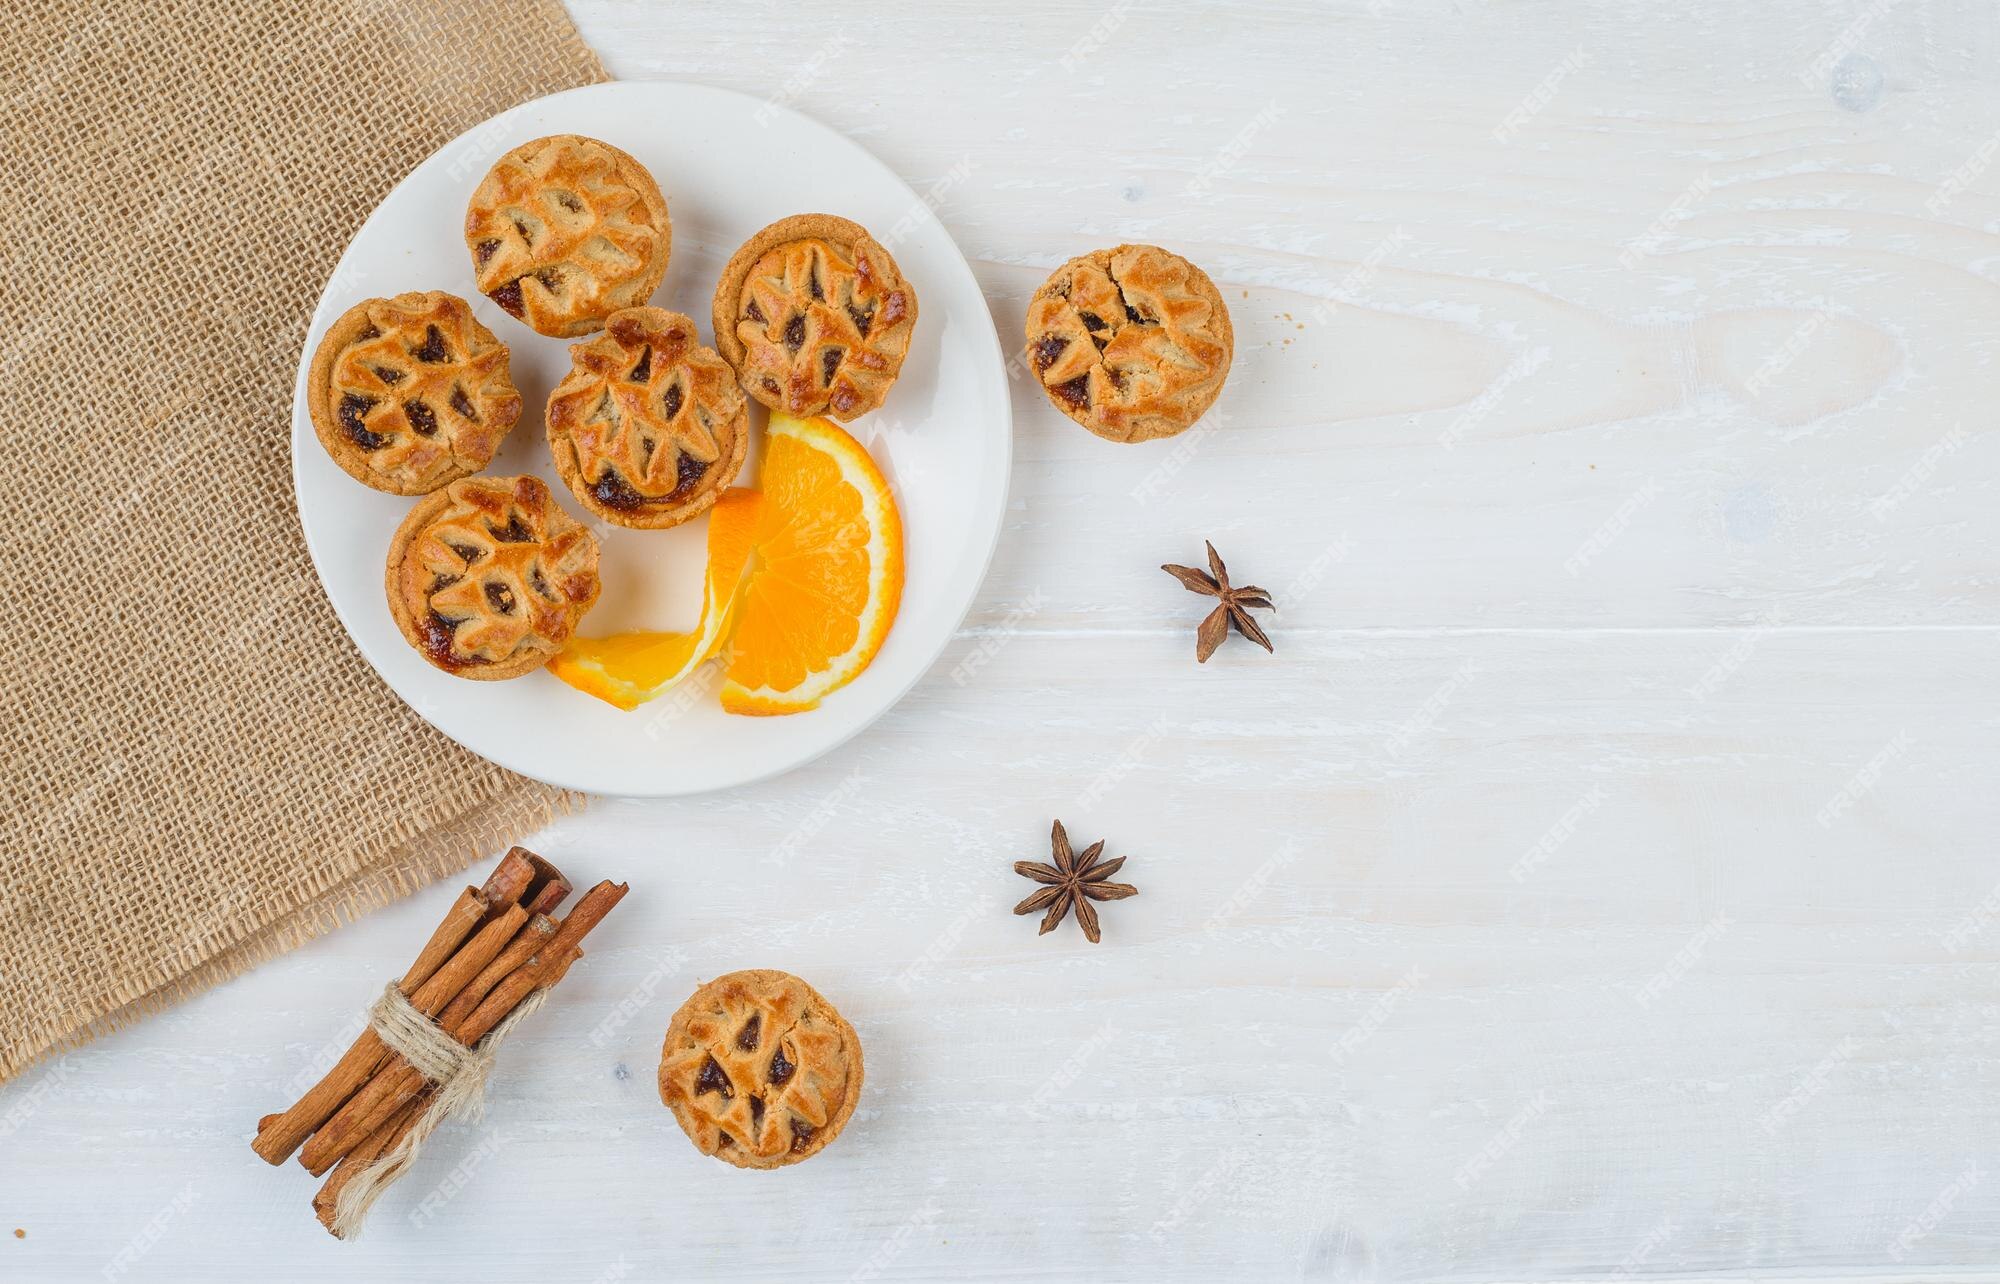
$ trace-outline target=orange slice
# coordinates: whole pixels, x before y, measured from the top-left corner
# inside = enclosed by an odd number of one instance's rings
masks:
[[[762,466],[763,503],[753,536],[758,562],[742,592],[721,700],[727,712],[757,715],[787,714],[815,708],[824,696],[853,680],[875,657],[897,614],[904,578],[902,522],[889,485],[867,452],[854,438],[826,418],[801,419],[774,412],[770,417]]]
[[[573,638],[548,666],[554,675],[575,688],[628,711],[659,696],[689,676],[719,650],[725,638],[749,561],[762,499],[758,492],[739,488],[725,491],[711,510],[707,538],[708,557],[701,614],[694,630],[686,633],[630,632],[599,639]]]

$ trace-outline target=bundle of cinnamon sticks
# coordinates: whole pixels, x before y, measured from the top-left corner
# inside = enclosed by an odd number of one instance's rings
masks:
[[[504,857],[482,887],[463,890],[397,986],[410,1005],[463,1046],[472,1047],[533,994],[557,983],[581,954],[578,943],[627,892],[627,885],[600,881],[561,919],[551,917],[573,888],[554,865],[517,846]],[[362,1033],[339,1062],[290,1109],[261,1118],[252,1149],[274,1166],[303,1146],[299,1161],[316,1177],[332,1172],[313,1202],[320,1219],[331,1231],[339,1192],[360,1172],[414,1130],[436,1088],[370,1029]]]

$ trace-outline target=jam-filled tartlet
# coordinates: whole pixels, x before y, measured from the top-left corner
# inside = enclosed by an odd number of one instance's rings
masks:
[[[749,435],[747,404],[727,363],[699,340],[693,321],[684,315],[653,307],[626,309],[610,316],[604,334],[570,348],[572,369],[551,394],[546,413],[547,436],[558,472],[581,505],[610,523],[633,528],[660,529],[679,525],[707,510],[736,477],[744,461]]]
[[[334,462],[355,479],[378,490],[405,495],[425,494],[485,467],[519,417],[522,401],[510,377],[509,351],[472,313],[467,301],[439,290],[364,300],[345,311],[324,334],[307,375],[307,406],[318,438]]]
[[[1212,405],[1224,385],[1233,357],[1233,331],[1227,308],[1209,276],[1186,259],[1153,245],[1123,245],[1074,258],[1057,269],[1032,297],[1026,320],[1027,357],[1050,401],[1059,410],[1098,436],[1121,443],[1173,436],[1191,426]]]
[[[572,337],[598,331],[612,312],[645,303],[664,277],[671,249],[671,226],[666,202],[654,178],[636,159],[608,143],[577,135],[557,135],[526,142],[500,158],[476,188],[468,205],[463,233],[480,290],[510,314],[548,337]]]
[[[558,654],[599,595],[598,546],[593,534],[558,506],[547,486],[536,477],[477,477],[461,479],[421,500],[404,519],[391,540],[384,582],[390,611],[404,637],[434,666],[460,677],[485,680],[511,679],[542,667]]]
[[[829,214],[803,214],[782,219],[761,230],[742,246],[724,268],[712,304],[717,348],[738,374],[743,389],[768,408],[801,417],[828,415],[846,422],[881,406],[908,353],[917,314],[917,296],[891,255],[861,225]]]
[[[844,1128],[858,1103],[864,1072],[861,1043],[854,1029],[826,999],[800,978],[779,970],[757,969],[729,973],[700,987],[675,1014],[667,1031],[659,1073],[659,1095],[699,1151],[743,1168],[771,1169],[799,1162],[823,1150]]]

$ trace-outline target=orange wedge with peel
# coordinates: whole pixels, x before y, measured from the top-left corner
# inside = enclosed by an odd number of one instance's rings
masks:
[[[799,419],[776,411],[770,416],[761,468],[762,503],[752,537],[757,559],[734,613],[734,629],[721,699],[726,712],[755,715],[785,714],[814,709],[824,696],[853,680],[875,657],[895,620],[904,581],[903,525],[889,484],[861,444],[827,418]]]
[[[573,638],[548,666],[553,675],[577,689],[629,711],[671,689],[716,654],[727,637],[734,608],[751,556],[762,499],[757,491],[737,488],[724,491],[710,512],[707,539],[708,558],[701,615],[694,629],[688,633],[632,632],[601,638]]]

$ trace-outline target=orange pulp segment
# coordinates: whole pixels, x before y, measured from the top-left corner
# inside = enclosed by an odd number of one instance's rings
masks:
[[[814,709],[824,696],[853,680],[874,659],[895,619],[905,578],[902,522],[888,482],[861,444],[830,420],[772,413],[767,430],[761,478],[764,501],[755,521],[756,564],[742,590],[721,699],[725,711],[756,715],[784,714]]]
[[[627,711],[659,696],[686,678],[721,649],[750,557],[762,497],[755,491],[735,487],[723,493],[710,512],[707,539],[708,558],[701,615],[694,629],[687,633],[629,632],[598,639],[574,637],[550,665],[550,671],[565,683]]]

